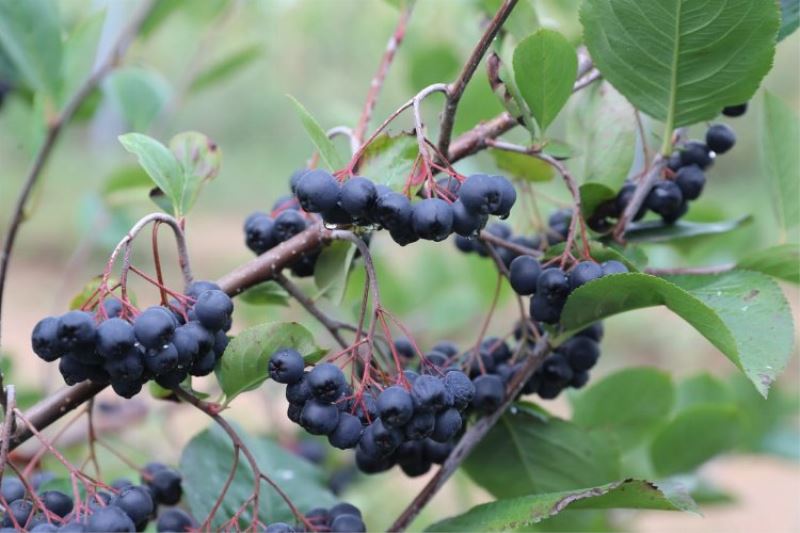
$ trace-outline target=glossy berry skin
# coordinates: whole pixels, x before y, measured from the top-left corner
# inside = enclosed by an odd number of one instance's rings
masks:
[[[297,351],[290,348],[281,348],[272,355],[269,364],[269,373],[271,378],[278,383],[289,384],[297,383],[303,378],[305,363],[301,355]]]
[[[346,514],[345,515],[341,515],[332,520],[330,527],[330,531],[334,533],[361,533],[366,532],[366,527],[362,519],[357,516]]]
[[[305,230],[307,226],[306,221],[298,211],[294,210],[287,210],[280,213],[275,219],[273,229],[274,243],[278,244],[287,240]]]
[[[176,328],[172,339],[172,343],[175,347],[178,354],[177,368],[182,369],[188,369],[194,360],[200,353],[200,344],[201,340],[200,336],[196,334],[196,327],[185,324]]]
[[[330,209],[321,212],[324,222],[330,225],[350,225],[354,223],[353,217],[341,206],[341,202],[337,202],[335,206]]]
[[[265,533],[295,533],[296,530],[288,524],[281,522],[274,522],[276,523],[269,524],[264,530]]]
[[[460,251],[464,253],[470,253],[475,251],[474,241],[471,239],[460,235],[456,235],[454,241],[456,248]]]
[[[421,238],[438,242],[443,240],[449,236],[452,231],[453,221],[453,210],[449,203],[439,198],[428,198],[415,203],[412,210],[412,227],[415,233]]]
[[[622,262],[614,260],[610,260],[605,262],[601,265],[603,273],[603,276],[625,273],[629,272],[628,268]]]
[[[182,533],[198,526],[190,515],[181,509],[177,508],[165,509],[160,515],[156,523],[156,531],[159,533]]]
[[[416,353],[413,345],[408,339],[404,338],[399,338],[394,341],[394,347],[398,355],[406,359],[413,359]]]
[[[680,210],[683,203],[683,195],[680,188],[674,182],[663,180],[656,184],[648,194],[645,203],[649,209],[663,217],[669,217]]]
[[[197,317],[200,323],[209,330],[215,330],[224,329],[233,310],[233,303],[230,297],[221,290],[209,290],[200,294],[195,303],[194,308]]]
[[[569,281],[562,269],[555,267],[550,267],[542,271],[538,278],[537,282],[536,295],[542,297],[550,302],[557,303],[563,303],[566,299],[569,293]]]
[[[636,186],[631,183],[626,183],[620,190],[615,199],[615,208],[618,216],[621,216],[635,194]],[[639,221],[645,216],[647,211],[645,205],[642,205],[633,218],[634,221]]]
[[[178,352],[173,343],[169,343],[161,348],[157,349],[148,350],[144,357],[144,362],[147,369],[152,373],[157,375],[172,371],[177,367],[179,359]]]
[[[432,411],[437,412],[447,406],[447,396],[445,387],[443,381],[437,377],[430,375],[422,375],[414,381],[411,390],[411,397],[413,400],[414,409],[418,411]]]
[[[139,315],[134,322],[134,332],[138,341],[146,348],[157,349],[169,343],[176,327],[174,320],[169,311],[160,306],[154,306],[148,308]]]
[[[563,353],[569,366],[575,371],[582,371],[589,370],[594,367],[598,360],[600,355],[599,345],[593,340],[587,337],[580,336],[576,336],[565,342],[560,351]]]
[[[588,371],[576,371],[573,376],[572,380],[569,382],[569,386],[576,389],[580,389],[587,384],[590,378],[590,375]]]
[[[389,192],[379,196],[376,200],[372,215],[373,221],[378,223],[385,228],[391,231],[399,231],[403,228],[407,228],[411,226],[412,208],[410,200],[404,195],[394,192]]]
[[[688,141],[680,153],[681,166],[696,165],[702,169],[705,169],[713,163],[713,159],[708,146],[705,144],[698,141]]]
[[[390,235],[395,243],[401,246],[405,246],[418,241],[421,238],[416,234],[411,225],[407,226],[390,229]]]
[[[570,292],[585,284],[595,279],[598,279],[603,276],[603,270],[600,265],[591,261],[583,261],[574,266],[568,275],[569,286]]]
[[[557,353],[547,358],[542,365],[541,370],[544,382],[556,383],[562,386],[567,385],[573,376],[573,370],[565,357],[559,353]]]
[[[602,339],[604,334],[604,328],[602,322],[596,322],[591,325],[575,334],[576,337],[585,337],[592,340],[599,343]]]
[[[390,454],[396,450],[403,440],[403,435],[399,429],[390,426],[384,423],[382,419],[378,418],[365,431],[365,435],[369,432],[376,450],[381,454],[385,456]]]
[[[436,420],[434,430],[430,437],[433,440],[439,442],[446,442],[453,438],[460,430],[463,424],[462,416],[456,408],[449,408],[436,415]]]
[[[468,237],[473,235],[485,226],[488,219],[488,215],[480,214],[469,211],[459,199],[451,204],[453,215],[453,231],[458,235],[464,237]]]
[[[354,448],[358,443],[361,437],[363,431],[363,427],[359,418],[348,413],[344,412],[339,414],[338,422],[336,427],[328,436],[329,443],[333,446],[340,449],[347,449]]]
[[[297,382],[293,384],[289,384],[286,388],[285,392],[285,396],[288,401],[293,404],[303,404],[312,397],[312,392],[307,379],[308,373],[305,373],[303,377]]]
[[[102,304],[107,317],[110,318],[117,317],[121,315],[123,309],[123,305],[121,301],[117,298],[113,297],[108,297],[104,299]]]
[[[370,180],[364,177],[355,176],[346,181],[341,187],[340,202],[341,206],[353,219],[360,220],[366,220],[373,209],[377,198],[377,191],[374,183]]]
[[[738,117],[744,115],[747,110],[748,104],[744,103],[742,104],[727,106],[722,109],[721,113],[726,116],[731,117]]]
[[[154,502],[148,489],[138,486],[130,486],[121,490],[120,493],[113,497],[110,504],[120,508],[127,514],[137,527],[137,529],[143,529],[155,509]]]
[[[559,322],[564,302],[552,302],[544,296],[540,294],[536,294],[530,301],[530,313],[531,317],[540,322],[548,324],[554,324]]]
[[[519,295],[530,295],[535,293],[539,276],[541,273],[541,265],[534,257],[524,255],[515,258],[511,263],[509,269],[510,274],[509,279],[512,289]]]
[[[58,340],[62,349],[75,355],[84,350],[93,349],[96,337],[96,325],[92,314],[84,311],[73,310],[66,313],[58,319],[56,331]]]
[[[244,229],[245,233],[245,244],[249,249],[257,254],[261,254],[272,248],[275,244],[274,233],[273,234],[274,223],[273,219],[264,213],[255,213],[247,222]]]
[[[20,499],[10,503],[2,519],[2,526],[9,528],[15,527],[15,523],[23,528],[26,524],[33,511],[33,506],[30,501]]]
[[[300,419],[300,423],[307,431],[313,435],[329,435],[337,428],[340,413],[335,405],[326,404],[316,400],[310,400],[304,405]]]
[[[414,441],[421,440],[430,436],[434,430],[436,421],[436,415],[432,412],[421,412],[419,413],[414,413],[414,415],[404,427],[403,429],[406,439]]]
[[[212,348],[200,353],[200,354],[195,360],[189,369],[189,373],[194,376],[204,376],[210,374],[213,370],[215,366],[217,358]]]
[[[321,213],[333,209],[339,200],[340,190],[340,186],[334,177],[329,173],[321,169],[314,169],[307,172],[300,177],[297,181],[295,189],[295,194],[302,208],[306,211],[312,213]]]
[[[476,377],[473,381],[475,392],[471,404],[474,409],[480,412],[486,413],[490,413],[494,411],[500,406],[503,401],[505,392],[503,382],[498,376],[491,374],[486,374]]]
[[[362,517],[361,511],[355,506],[346,502],[342,502],[331,507],[328,513],[330,520],[334,520],[337,517],[343,515],[350,515],[358,517]]]
[[[458,345],[451,341],[444,340],[436,343],[431,349],[431,351],[437,351],[443,354],[448,357],[453,357],[457,354],[459,350]]]
[[[124,356],[134,347],[136,340],[133,326],[126,321],[119,318],[110,318],[100,323],[97,329],[97,341],[96,348],[99,354],[107,359],[116,358]]]
[[[717,154],[722,154],[728,151],[735,145],[736,139],[735,132],[728,126],[724,124],[715,124],[710,126],[706,133],[706,145]]]
[[[123,510],[116,506],[109,505],[109,506],[96,508],[86,521],[85,532],[110,533],[136,532],[136,527],[134,523]]]
[[[129,399],[141,392],[143,385],[142,381],[120,381],[112,380],[111,383],[112,388],[116,394],[124,398]]]
[[[443,379],[444,385],[453,400],[454,407],[460,410],[465,409],[471,402],[475,393],[475,387],[473,383],[463,372],[457,371],[451,371],[446,374]]]
[[[476,174],[468,177],[461,185],[459,192],[459,198],[468,211],[478,214],[482,214],[487,215],[493,213],[498,212],[503,202],[503,190],[499,181],[485,174]]]
[[[165,467],[154,472],[151,479],[144,482],[152,491],[154,502],[163,505],[176,505],[180,500],[182,496],[182,489],[181,485],[182,479],[179,472],[169,467]]]
[[[397,386],[391,386],[382,391],[377,399],[377,407],[379,416],[387,426],[396,427],[400,427],[407,423],[413,415],[414,411],[414,404],[411,395],[403,387]]]
[[[329,402],[333,402],[337,400],[346,386],[345,377],[343,373],[339,367],[331,363],[323,363],[315,366],[306,377],[310,389],[315,397],[323,401]]]
[[[65,355],[60,358],[59,363],[59,370],[64,380],[67,385],[74,385],[89,379],[89,368],[74,357],[69,355]]]
[[[25,488],[22,482],[16,477],[8,475],[3,477],[0,487],[0,491],[5,501],[9,503],[21,499],[25,496]]]
[[[31,342],[34,353],[45,361],[50,362],[54,361],[61,356],[61,349],[57,334],[58,319],[54,317],[46,317],[38,322],[34,328],[31,337]]]
[[[491,212],[503,219],[507,218],[510,214],[510,212],[517,199],[517,194],[513,185],[509,180],[502,176],[491,176],[490,178],[492,179],[501,192],[501,201],[499,206],[496,211]]]
[[[144,371],[145,366],[142,355],[137,348],[132,348],[125,356],[107,360],[103,366],[105,370],[113,380],[120,381],[134,381],[140,379]]]
[[[688,165],[680,168],[676,174],[675,178],[675,182],[682,194],[683,200],[696,200],[701,194],[706,182],[706,178],[702,170],[697,165]]]

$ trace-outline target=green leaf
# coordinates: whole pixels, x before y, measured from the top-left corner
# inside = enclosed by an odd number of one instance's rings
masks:
[[[412,171],[415,160],[419,152],[416,139],[413,135],[403,134],[393,136],[388,134],[381,134],[366,148],[361,159],[361,173],[375,178],[379,182],[399,192],[403,189],[406,179]]]
[[[673,420],[657,433],[650,448],[651,459],[656,472],[661,476],[665,476],[690,472],[708,460],[721,453],[731,449],[736,445],[740,432],[740,421],[736,408],[732,406],[702,405],[689,408],[683,411]]]
[[[298,115],[309,137],[319,153],[322,160],[330,171],[334,171],[344,167],[344,163],[338,153],[332,141],[328,138],[326,133],[315,119],[298,100],[289,95],[288,97],[294,105]]]
[[[560,33],[547,29],[540,29],[521,41],[514,51],[513,60],[514,78],[522,97],[528,105],[542,132],[550,125],[571,95],[577,69],[577,56],[573,47]]]
[[[103,82],[103,89],[108,98],[116,107],[125,120],[130,129],[141,132],[146,131],[165,106],[170,94],[170,90],[166,81],[154,71],[138,67],[125,67],[113,71]]]
[[[727,384],[715,377],[707,373],[703,373],[685,379],[680,382],[676,389],[676,397],[675,410],[679,412],[691,407],[699,405],[729,405],[733,403],[733,396],[731,391]]]
[[[152,187],[153,182],[147,173],[140,166],[132,165],[117,168],[105,179],[101,191],[103,197],[109,205],[117,205],[126,203],[132,199],[137,198],[146,198],[149,191]]]
[[[193,131],[176,134],[170,141],[169,147],[182,168],[183,174],[178,190],[180,195],[178,201],[181,213],[186,214],[192,207],[203,185],[217,176],[221,165],[222,151],[214,141],[204,134]]]
[[[797,284],[800,284],[800,246],[796,242],[791,244],[778,245],[767,249],[755,252],[749,252],[747,256],[738,262],[737,268],[755,271]]]
[[[104,10],[89,16],[76,25],[67,38],[63,46],[63,53],[61,97],[58,103],[63,106],[69,98],[73,96],[81,84],[85,81],[92,71],[96,59],[98,46],[106,14]]]
[[[554,342],[562,342],[573,333],[601,319],[630,310],[663,305],[684,319],[706,338],[747,375],[762,395],[766,395],[770,385],[785,366],[792,352],[793,340],[792,316],[782,291],[773,280],[761,274],[745,271],[733,271],[718,275],[694,276],[676,276],[665,279],[639,273],[613,275],[593,281],[579,288],[570,295],[562,313],[561,321],[564,332]]]
[[[258,388],[269,377],[268,368],[269,359],[276,350],[283,347],[293,348],[299,352],[309,364],[316,361],[326,352],[317,347],[312,334],[303,326],[295,322],[271,322],[251,327],[243,331],[230,341],[216,369],[216,373],[219,384],[226,397],[226,404],[230,403],[235,397],[244,392]]]
[[[253,44],[237,51],[222,59],[207,68],[196,76],[189,88],[189,92],[196,93],[212,86],[231,77],[260,57],[262,53],[262,46],[259,44]]]
[[[336,305],[340,304],[344,295],[350,270],[357,248],[354,244],[344,241],[334,241],[322,250],[316,262],[314,269],[314,280],[320,296],[324,296]]]
[[[233,443],[219,426],[215,425],[192,438],[183,450],[180,462],[185,497],[193,516],[201,522],[208,516],[221,492],[233,467]],[[301,512],[307,512],[316,507],[331,507],[337,500],[327,488],[325,476],[319,468],[289,451],[273,440],[246,435],[238,426],[234,426],[237,433],[254,457],[259,469],[269,475]],[[240,455],[235,475],[219,509],[210,525],[211,530],[220,530],[225,522],[233,516],[239,508],[251,496],[255,482],[253,471],[244,456]],[[263,523],[285,522],[294,523],[295,519],[285,502],[272,487],[262,480],[260,490],[258,519]],[[239,528],[248,527],[254,519],[251,505],[240,516]]]
[[[256,285],[242,292],[236,299],[252,305],[275,305],[288,306],[289,295],[283,288],[274,281],[269,280]]]
[[[797,148],[800,144],[800,119],[783,101],[768,91],[764,91],[764,110],[761,116],[759,136],[761,140],[761,160],[769,181],[773,198],[773,206],[776,211],[778,219],[784,230],[795,228],[800,222],[800,204],[797,200],[800,196],[800,180],[798,180],[798,168],[800,168],[800,153]]]
[[[154,182],[164,193],[171,202],[177,216],[182,216],[181,207],[181,187],[184,173],[179,162],[169,149],[154,138],[138,133],[128,133],[120,136],[119,140],[126,150],[137,156],[140,164]]]
[[[728,233],[752,223],[752,216],[748,215],[736,219],[714,222],[692,222],[680,220],[672,224],[666,224],[659,220],[641,222],[631,224],[625,233],[626,242],[652,242],[657,243],[690,238]]]
[[[47,94],[53,101],[57,101],[61,85],[62,61],[62,46],[58,4],[52,0],[0,0],[0,46],[31,88]]]
[[[503,30],[508,32],[515,39],[519,41],[528,36],[540,26],[539,19],[535,7],[536,0],[521,0],[515,6],[503,26]],[[503,0],[481,0],[480,6],[485,16],[491,18],[499,9],[503,5]]]
[[[622,254],[619,250],[596,241],[589,241],[589,247],[590,255],[596,262],[603,262],[611,260],[619,261],[626,265],[631,272],[635,272],[639,271],[642,265],[635,263],[627,256]],[[560,243],[548,248],[545,252],[544,259],[551,259],[556,257],[564,251],[565,243]],[[627,251],[632,250],[629,247]]]
[[[501,419],[470,455],[463,466],[473,480],[497,498],[509,498],[526,495],[577,489],[603,484],[619,479],[619,452],[601,433],[587,431],[569,422],[545,415],[539,411],[524,405],[518,405],[504,415]]]
[[[587,0],[582,4],[580,15],[586,44],[595,64],[604,77],[635,106],[651,116],[665,123],[664,151],[670,147],[669,138],[674,128],[714,118],[724,106],[738,104],[749,100],[772,65],[779,15],[775,0],[710,0],[701,4],[690,0],[641,1],[637,0]]]
[[[605,184],[592,182],[582,184],[579,188],[581,203],[581,210],[584,217],[588,218],[592,216],[599,206],[616,198],[617,192]]]
[[[554,175],[554,170],[552,166],[538,158],[529,155],[496,149],[490,149],[489,152],[493,159],[498,169],[502,170],[514,178],[536,183],[550,181]]]
[[[650,368],[631,368],[614,373],[595,383],[584,391],[579,392],[573,396],[573,422],[585,429],[606,431],[614,435],[623,450],[635,447],[656,427],[665,421],[671,412],[675,394],[670,376],[662,371]]]
[[[633,164],[636,147],[637,127],[634,109],[627,100],[608,83],[604,82],[587,87],[578,93],[576,105],[572,106],[567,124],[568,138],[580,150],[580,155],[572,161],[570,166],[578,179],[587,182],[594,182],[605,185],[614,190],[618,190],[623,184]]]
[[[664,510],[696,511],[696,506],[687,493],[664,489],[659,485],[646,481],[629,479],[594,487],[571,491],[540,494],[500,500],[476,506],[465,513],[436,523],[428,527],[425,531],[448,532],[477,531],[508,531],[538,523],[559,513],[566,509],[607,509],[622,508]]]
[[[79,309],[88,301],[88,299],[94,295],[99,287],[103,277],[98,275],[94,277],[85,284],[79,293],[74,296],[70,301],[68,309],[72,310]]]
[[[780,0],[781,14],[781,23],[777,39],[777,41],[780,41],[792,34],[800,25],[800,0]]]

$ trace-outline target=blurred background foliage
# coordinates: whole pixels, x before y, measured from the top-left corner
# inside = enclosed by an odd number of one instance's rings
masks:
[[[187,222],[188,239],[197,277],[211,280],[249,259],[240,226],[252,210],[265,210],[288,189],[288,176],[310,158],[313,149],[286,95],[297,97],[325,128],[355,124],[376,67],[399,13],[390,2],[359,0],[251,0],[242,2],[161,0],[121,67],[104,81],[63,136],[34,195],[12,261],[3,327],[3,363],[11,368],[8,380],[23,385],[22,403],[30,403],[59,384],[58,372],[32,356],[28,347],[29,331],[40,316],[63,309],[88,279],[100,271],[108,253],[134,220],[154,209],[135,162],[116,139],[127,131],[145,132],[166,142],[173,134],[190,129],[208,134],[224,151],[221,174],[205,188]],[[730,387],[746,423],[737,450],[773,454],[793,463],[769,463],[756,473],[732,461],[756,485],[775,494],[775,506],[800,489],[797,361],[793,360],[770,400],[764,403],[732,373],[735,369],[693,329],[663,309],[650,309],[608,319],[601,361],[593,379],[629,366],[654,366],[671,374],[678,381],[705,371]],[[421,243],[401,249],[382,236],[373,239],[384,304],[413,330],[424,349],[443,337],[471,344],[492,298],[497,275],[489,260],[457,253],[451,243]],[[734,261],[788,238],[778,233],[759,157],[758,121],[761,101],[758,94],[745,117],[731,121],[739,138],[736,148],[713,166],[707,190],[686,218],[699,221],[726,220],[752,214],[753,222],[731,233],[643,247],[653,266],[703,265]],[[452,80],[499,0],[419,0],[375,112],[373,126],[426,84]],[[0,220],[6,221],[36,146],[41,142],[48,108],[19,82],[0,109]],[[181,447],[204,423],[200,415],[141,398],[137,407],[115,405],[137,426],[114,438],[138,461],[157,456],[177,461]],[[57,3],[63,31],[75,43],[68,67],[78,70],[117,34],[137,2],[126,0],[63,0]],[[238,400],[231,413],[249,430],[275,435],[290,448],[301,446],[287,420],[279,387],[267,386]],[[344,497],[372,510],[372,524],[383,524],[422,484],[394,472],[350,485]],[[512,37],[524,36],[539,26],[555,28],[577,44],[580,40],[576,0],[523,0],[507,27]],[[800,110],[800,35],[794,34],[778,46],[775,63],[763,85],[796,111]],[[481,67],[461,102],[456,134],[502,111]],[[459,512],[487,498],[460,474],[419,523]],[[295,306],[240,304],[236,308],[236,329],[277,318],[303,321],[327,344],[326,335]],[[323,305],[349,319],[356,315],[364,275],[356,268],[341,306]],[[490,332],[503,335],[512,328],[516,310],[510,291],[504,288]],[[544,216],[555,207],[546,198],[568,199],[560,180],[533,185]],[[607,514],[573,511],[567,529],[607,528]],[[462,173],[496,171],[491,154],[483,153],[456,165]],[[429,128],[435,135],[441,99],[433,96],[424,108]],[[567,112],[550,129],[551,138],[571,142]],[[534,224],[519,211],[510,221],[518,233],[533,232]],[[782,523],[800,527],[797,508],[780,508]],[[349,455],[330,452],[322,461],[328,468],[345,463]],[[561,415],[569,414],[568,402],[562,399],[545,407]],[[784,286],[797,316],[797,286]],[[403,116],[392,130],[411,129],[411,118]],[[150,256],[144,245],[134,258],[146,266]],[[140,303],[155,301],[157,295],[141,290]],[[525,143],[524,131],[514,131],[507,138]],[[745,510],[754,497],[747,491],[742,496]],[[606,123],[588,124],[601,136]],[[644,520],[638,524],[645,529],[661,526]],[[697,125],[691,136],[701,136],[705,125]],[[730,496],[708,489],[722,502]],[[407,495],[397,498],[395,480]],[[213,390],[213,383],[200,383],[199,389]],[[120,464],[104,453],[107,463]]]

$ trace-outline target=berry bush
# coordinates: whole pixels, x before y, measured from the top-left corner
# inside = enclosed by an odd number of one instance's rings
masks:
[[[774,385],[796,350],[790,295],[800,281],[798,120],[788,105],[770,91],[776,47],[799,26],[792,2],[746,0],[698,5],[682,0],[488,1],[445,7],[430,0],[386,2],[395,24],[358,115],[352,94],[336,85],[345,72],[329,67],[304,73],[325,85],[326,113],[349,123],[328,128],[294,97],[288,100],[311,144],[292,138],[290,126],[268,122],[271,146],[258,154],[259,176],[228,188],[214,181],[222,170],[222,147],[204,133],[187,130],[161,142],[177,108],[260,58],[257,46],[208,62],[227,23],[248,28],[268,12],[291,18],[290,8],[233,2],[167,2],[109,3],[107,11],[89,12],[42,1],[0,0],[0,118],[35,126],[17,144],[0,124],[0,141],[33,147],[34,157],[12,207],[0,257],[0,313],[4,333],[0,386],[0,528],[35,532],[220,531],[308,532],[543,530],[614,530],[629,526],[609,508],[690,511],[730,499],[703,477],[702,465],[730,450],[786,454],[796,397]],[[102,208],[115,213],[111,224],[98,218],[64,270],[64,288],[88,278],[76,297],[25,326],[27,367],[64,382],[31,394],[19,371],[5,364],[7,318],[20,310],[3,303],[5,289],[14,285],[15,242],[34,209],[48,164],[70,125],[86,120],[92,137],[111,138],[114,158],[129,158],[102,186]],[[616,315],[659,306],[682,319],[728,361],[733,378],[704,373],[686,378],[684,353],[708,366],[701,347],[679,341],[668,318],[665,335],[641,314]],[[203,30],[189,59],[172,50],[153,64],[179,63],[184,77],[170,89],[146,60],[154,33],[166,39],[178,12]],[[733,189],[732,166],[748,157],[756,113],[765,175],[752,177],[752,198],[720,207]],[[224,205],[237,190],[235,225],[195,230],[194,206]],[[767,221],[770,241],[751,232],[764,187],[770,188],[778,219]],[[326,58],[329,35],[296,27],[278,29]],[[371,27],[358,46],[372,43],[372,4],[361,3],[358,15],[325,23],[347,33],[369,15]],[[390,72],[395,61],[408,61],[413,91],[396,89]],[[195,271],[224,263],[234,267],[213,281],[195,279]],[[451,506],[430,505],[439,491],[456,484],[459,494]],[[348,9],[306,2],[300,11],[311,17]],[[132,218],[131,198],[153,202],[160,210]],[[293,85],[280,71],[292,65],[275,59],[271,73],[275,86]],[[266,156],[278,150],[293,162],[285,170]],[[235,115],[246,104],[227,97],[224,112]],[[233,169],[244,154],[225,141]],[[307,159],[294,156],[296,142],[312,148]],[[95,273],[91,256],[99,249],[104,261]],[[180,122],[204,124],[203,116],[185,115]]]

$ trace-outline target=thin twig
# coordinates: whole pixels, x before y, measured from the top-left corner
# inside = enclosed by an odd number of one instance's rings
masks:
[[[473,50],[455,81],[447,86],[447,101],[442,115],[438,145],[441,154],[448,154],[452,133],[455,122],[456,111],[461,97],[489,47],[497,34],[519,0],[505,0],[486,28],[483,34]]]
[[[620,242],[624,240],[624,233],[644,202],[648,194],[660,177],[666,165],[667,161],[659,152],[654,157],[652,164],[647,172],[637,184],[633,195],[620,218],[613,233],[614,238]]]
[[[728,263],[726,264],[696,267],[664,268],[649,268],[645,269],[645,273],[657,276],[682,275],[711,275],[724,273],[732,270],[737,267],[735,263]]]
[[[4,391],[5,403],[3,411],[4,417],[2,429],[2,442],[0,445],[0,483],[2,479],[8,459],[10,435],[14,432],[14,426],[16,403],[15,385],[9,383]]]

